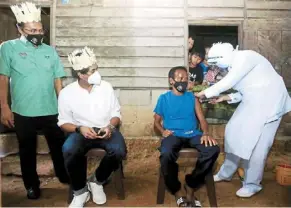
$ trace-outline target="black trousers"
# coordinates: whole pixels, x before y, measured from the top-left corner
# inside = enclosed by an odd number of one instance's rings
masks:
[[[169,191],[173,195],[181,189],[181,184],[178,178],[178,165],[176,162],[178,158],[178,154],[182,147],[191,147],[197,149],[199,153],[199,156],[197,160],[195,169],[193,170],[191,174],[186,174],[185,181],[188,186],[194,189],[197,189],[204,184],[205,180],[205,176],[212,170],[214,164],[218,157],[220,150],[218,146],[207,147],[203,144],[201,144],[200,140],[201,136],[197,136],[190,138],[185,138],[170,136],[163,139],[161,143],[160,150],[160,156],[161,170],[164,177],[166,187]]]
[[[55,173],[61,182],[68,183],[68,177],[64,165],[64,161],[62,153],[62,146],[65,140],[65,136],[62,130],[58,127],[57,122],[57,115],[42,116],[36,117],[30,117],[22,116],[18,114],[14,113],[15,129],[18,141],[19,147],[20,162],[23,181],[26,189],[39,187],[40,183],[36,168],[37,168],[36,158],[37,140],[37,131],[40,130],[42,131],[46,139],[50,152],[51,157],[53,162]]]
[[[106,154],[101,161],[99,166],[96,170],[95,175],[98,183],[104,183],[113,171],[114,171],[118,168],[121,161],[126,155],[126,145],[124,139],[122,135],[119,131],[114,131],[110,139],[87,139],[82,135],[78,133],[74,133],[70,134],[63,146],[63,153],[65,161],[65,165],[69,175],[73,191],[78,191],[86,186],[87,178],[87,159],[85,155],[90,149],[95,148],[101,148],[105,150]]]

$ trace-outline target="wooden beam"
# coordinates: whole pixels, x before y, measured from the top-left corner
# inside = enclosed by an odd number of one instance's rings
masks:
[[[93,46],[113,46],[111,47],[118,46],[136,46],[134,47],[143,46],[184,46],[184,41],[183,37],[128,37],[75,37],[57,37],[56,40],[56,45],[59,46],[86,46],[84,45]]]
[[[242,18],[244,17],[244,13],[242,8],[190,8],[189,7],[187,16],[188,20],[197,19],[197,18],[201,19],[208,18]]]
[[[249,10],[248,8],[247,13],[247,18],[255,18],[266,19],[283,18],[291,18],[291,12],[288,10],[261,10],[255,9]]]
[[[218,7],[225,8],[229,7],[234,8],[240,8],[244,7],[244,0],[200,0],[202,1],[196,0],[188,0],[188,7],[207,7],[211,8]]]
[[[166,78],[168,77],[168,73],[170,69],[170,67],[152,68],[145,67],[141,68],[142,67],[136,68],[131,67],[119,68],[103,68],[102,67],[98,68],[98,70],[100,73],[102,77],[151,77],[158,78],[158,77],[162,78]],[[72,75],[72,69],[70,68],[65,68],[65,70],[67,77],[71,77]]]
[[[184,31],[182,27],[170,28],[163,28],[165,27],[157,28],[119,28],[121,27],[113,28],[77,28],[79,29],[71,28],[63,28],[59,27],[56,31],[56,36],[71,37],[95,37],[93,36],[100,37],[179,37],[184,36]]]
[[[57,16],[78,17],[111,17],[109,18],[116,17],[133,17],[144,18],[142,17],[151,18],[183,18],[184,16],[184,12],[182,8],[166,8],[168,9],[160,8],[112,8],[90,7],[89,6],[83,7],[68,7],[62,6],[64,7],[58,7],[57,13],[56,14]]]
[[[155,7],[164,8],[169,8],[178,7],[183,8],[184,4],[184,0],[104,0],[104,7],[123,7],[121,8],[128,7],[134,7],[151,8]]]
[[[143,67],[154,68],[165,68],[182,65],[184,64],[184,57],[178,58],[169,58],[153,57],[123,58],[116,57],[112,58],[104,57],[100,57],[98,60],[98,66],[102,68],[104,67],[107,68],[119,68],[128,67],[139,68]],[[68,61],[67,58],[63,58],[61,57],[62,62],[65,68],[66,67],[71,67],[71,66]]]
[[[56,4],[57,0],[51,0],[53,1],[52,4],[50,14],[50,42],[51,46],[54,46],[55,48],[56,40],[55,42],[56,38]]]
[[[165,18],[159,19],[153,19],[131,18],[109,18],[83,17],[78,18],[58,17],[56,23],[56,27],[61,28],[109,28],[145,28],[159,28],[163,27],[164,28],[183,27],[184,25],[184,18],[178,19]]]
[[[89,46],[94,49],[94,53],[95,53],[97,57],[184,57],[184,48],[183,46],[177,47],[127,47],[109,46],[111,47],[105,46],[99,46],[93,47]],[[65,47],[59,47],[61,46],[57,47],[58,54],[61,56],[66,56],[71,52],[80,47],[71,47],[73,46]]]
[[[291,2],[289,1],[263,1],[251,0],[247,0],[246,3],[246,7],[247,9],[264,10],[291,10]]]

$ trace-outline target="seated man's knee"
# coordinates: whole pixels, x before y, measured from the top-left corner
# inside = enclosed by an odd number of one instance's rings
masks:
[[[120,145],[118,144],[111,144],[107,151],[107,155],[111,157],[116,157],[118,159],[124,159],[126,156],[126,149]]]
[[[75,137],[77,135],[70,135],[63,145],[62,148],[63,155],[65,159],[69,157],[74,156],[81,153],[82,151],[82,146],[80,145]]]
[[[218,156],[220,152],[220,148],[217,144],[216,146],[213,146],[209,147],[209,152],[208,153],[213,157],[218,157]]]
[[[171,161],[175,161],[177,158],[177,157],[172,149],[164,148],[162,145],[160,148],[160,158],[161,162]]]

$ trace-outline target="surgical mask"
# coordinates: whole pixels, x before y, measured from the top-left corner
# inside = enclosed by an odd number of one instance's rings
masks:
[[[93,74],[88,77],[88,83],[94,85],[100,85],[101,81],[101,76],[99,72],[97,71],[96,70]]]
[[[174,86],[177,90],[179,92],[183,93],[187,90],[188,82],[186,81],[187,82],[183,81],[185,82],[175,82]]]
[[[37,46],[41,45],[43,43],[43,39],[44,35],[42,34],[27,34],[26,37],[26,39],[34,45]]]

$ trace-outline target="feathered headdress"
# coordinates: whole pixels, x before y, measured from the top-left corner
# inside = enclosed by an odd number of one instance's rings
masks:
[[[95,64],[97,64],[97,60],[93,50],[92,50],[86,46],[84,49],[77,49],[68,55],[68,59],[70,63],[75,71],[79,71],[83,69],[87,68]]]
[[[35,4],[30,2],[25,2],[17,5],[13,5],[12,4],[11,9],[15,16],[17,20],[17,23],[37,22],[39,22],[41,21],[41,8],[37,8]]]

